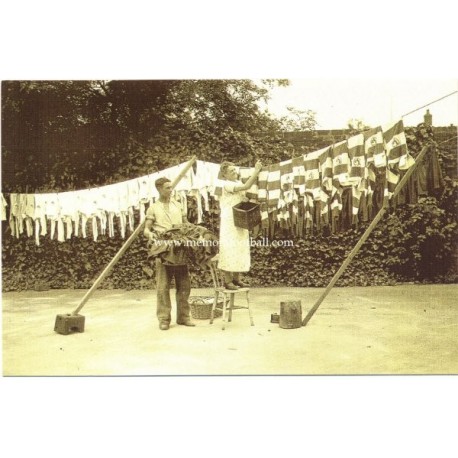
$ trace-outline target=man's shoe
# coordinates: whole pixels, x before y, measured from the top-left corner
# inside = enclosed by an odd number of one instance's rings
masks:
[[[168,330],[169,328],[169,324],[167,323],[160,323],[159,328],[161,330]]]
[[[182,325],[192,327],[197,326],[192,321],[188,319],[188,320],[181,321],[177,321],[178,326],[179,325]]]

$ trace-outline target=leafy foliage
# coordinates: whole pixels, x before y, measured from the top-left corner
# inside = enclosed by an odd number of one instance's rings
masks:
[[[285,149],[280,137],[272,144],[271,133],[281,131],[281,123],[260,109],[260,102],[268,97],[270,86],[288,84],[287,80],[266,80],[257,84],[250,80],[152,80],[148,81],[2,81],[2,140],[3,190],[9,192],[56,192],[102,185],[148,174],[185,160],[196,154],[203,160],[221,161],[229,158],[243,165],[251,164],[266,151]]]

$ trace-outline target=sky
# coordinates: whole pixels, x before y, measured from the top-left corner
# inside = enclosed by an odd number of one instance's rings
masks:
[[[276,87],[271,92],[271,98],[267,106],[270,112],[276,116],[284,116],[288,114],[287,107],[291,106],[301,110],[311,110],[316,113],[317,129],[337,129],[346,128],[350,119],[357,119],[372,127],[386,124],[399,119],[404,115],[414,110],[451,93],[457,92],[448,97],[403,118],[405,126],[414,126],[423,121],[423,117],[428,108],[433,116],[433,126],[441,126],[458,125],[458,79],[359,79],[353,78],[315,79],[290,79],[290,87]]]

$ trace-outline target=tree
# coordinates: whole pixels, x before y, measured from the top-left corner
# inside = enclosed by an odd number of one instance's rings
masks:
[[[356,134],[364,131],[371,128],[370,127],[370,126],[366,124],[363,120],[355,118],[351,118],[347,123],[347,126],[351,133],[352,134]]]
[[[295,131],[300,132],[314,131],[316,127],[316,122],[315,117],[316,113],[311,110],[300,110],[293,107],[288,106],[287,109],[290,115],[280,118],[280,123],[282,130],[291,132]]]
[[[276,134],[286,126],[260,109],[259,102],[269,97],[269,89],[276,85],[288,85],[288,80],[194,80],[100,81],[3,81],[2,86],[2,126],[3,134],[2,153],[4,190],[12,192],[63,190],[100,185],[149,173],[186,159],[195,153],[202,159],[217,161],[231,159],[242,165],[251,164],[266,153],[265,159],[269,161],[284,152],[281,137]]]

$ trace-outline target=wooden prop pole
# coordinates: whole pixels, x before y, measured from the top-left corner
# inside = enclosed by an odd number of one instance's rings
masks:
[[[87,292],[81,301],[78,306],[72,313],[72,315],[77,315],[78,313],[83,307],[93,293],[106,276],[107,276],[112,268],[118,261],[125,252],[143,229],[144,223],[140,223],[139,225],[126,241],[119,251],[117,253],[103,271],[97,279],[92,286]],[[171,186],[172,190],[184,176],[196,160],[196,156],[193,156],[192,158],[185,166],[176,178],[172,182]]]
[[[377,224],[383,216],[388,208],[388,203],[386,200],[382,207],[370,224],[362,236],[331,280],[328,286],[308,313],[302,322],[302,326],[305,326],[310,320],[325,298],[331,290],[337,281],[348,266]],[[391,198],[397,197],[397,195],[404,186],[414,171],[421,162],[423,158],[426,154],[430,147],[430,145],[426,145],[421,151],[416,159],[415,163],[410,167],[396,187]]]

